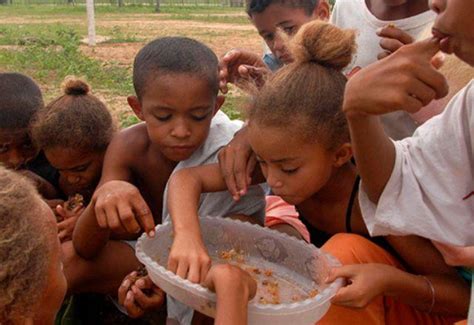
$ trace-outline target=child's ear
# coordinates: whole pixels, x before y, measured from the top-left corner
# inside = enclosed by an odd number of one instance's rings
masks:
[[[137,96],[130,96],[126,98],[129,105],[132,109],[136,115],[140,120],[144,121],[144,118],[142,110],[141,104]]]
[[[215,115],[220,109],[224,103],[225,101],[225,96],[219,95],[216,98],[215,106],[214,108],[213,115]]]
[[[334,158],[334,164],[333,162],[334,167],[341,167],[351,159],[353,155],[352,147],[350,143],[344,143],[339,147],[335,153]]]
[[[313,13],[313,18],[316,18],[324,21],[328,21],[330,17],[330,8],[329,4],[327,0],[321,0],[314,10]]]

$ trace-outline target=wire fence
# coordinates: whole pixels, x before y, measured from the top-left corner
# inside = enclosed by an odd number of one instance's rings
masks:
[[[214,6],[237,7],[244,7],[244,0],[159,0],[160,5],[167,6]],[[30,5],[85,5],[86,0],[0,0],[0,5],[15,5],[19,6]],[[96,6],[108,5],[117,6],[137,5],[150,6],[156,6],[156,0],[94,0]]]

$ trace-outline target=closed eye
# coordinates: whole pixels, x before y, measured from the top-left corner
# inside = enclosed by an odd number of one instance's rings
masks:
[[[287,174],[292,174],[298,171],[299,168],[295,168],[293,169],[282,169],[283,172]]]

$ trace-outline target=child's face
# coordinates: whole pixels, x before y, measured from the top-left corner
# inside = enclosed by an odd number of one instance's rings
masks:
[[[34,318],[34,323],[43,324],[52,324],[65,296],[67,288],[67,283],[63,271],[63,265],[61,259],[61,248],[57,234],[56,218],[54,216],[53,212],[45,202],[41,200],[41,216],[46,218],[47,227],[52,230],[45,232],[47,236],[49,236],[51,251],[49,258],[49,263],[46,288],[38,302],[37,309]]]
[[[129,97],[129,104],[140,119],[146,122],[147,131],[151,142],[170,160],[176,162],[188,159],[204,142],[208,135],[212,118],[219,108],[223,101],[212,92],[207,81],[195,75],[182,73],[170,73],[149,81],[140,103],[136,97]]]
[[[285,6],[280,4],[271,4],[262,13],[252,13],[251,20],[257,29],[259,34],[264,40],[272,52],[282,63],[287,64],[291,62],[292,60],[291,54],[286,46],[286,40],[282,33],[286,34],[290,37],[296,33],[302,25],[316,18],[315,14],[308,15],[303,8],[293,8],[289,6]]]
[[[470,0],[431,0],[431,8],[438,14],[433,29],[437,31],[434,35],[439,37],[441,33],[444,38],[441,42],[441,50],[447,53],[455,53],[458,57],[472,66],[474,66],[474,20],[472,14],[474,11],[474,1]]]
[[[72,195],[78,193],[88,197],[94,190],[100,179],[104,155],[104,152],[87,151],[78,149],[59,147],[52,147],[44,150],[45,155],[51,165],[60,172],[60,185],[63,192],[68,195]]]
[[[6,168],[13,169],[22,169],[26,163],[36,157],[38,153],[38,149],[33,145],[29,133],[29,129],[25,128],[23,129],[0,129],[0,163],[4,165]]]
[[[296,205],[301,203],[309,198],[314,194],[320,191],[327,183],[331,177],[333,170],[334,155],[325,149],[320,143],[303,141],[300,137],[279,128],[271,127],[260,127],[254,123],[250,123],[248,136],[250,144],[258,159],[263,173],[269,185],[274,193],[290,204]]]

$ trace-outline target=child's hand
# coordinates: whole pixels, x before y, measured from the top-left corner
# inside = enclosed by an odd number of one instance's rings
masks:
[[[433,58],[439,50],[439,40],[432,38],[419,42],[404,46],[388,57],[372,64],[359,71],[348,80],[345,91],[343,109],[347,116],[358,117],[365,115],[379,115],[399,110],[403,110],[413,113],[430,103],[434,99],[440,99],[448,94],[448,84],[443,75],[437,71],[433,64]]]
[[[245,128],[236,134],[229,144],[221,149],[218,154],[219,164],[222,174],[224,177],[228,190],[236,201],[245,194],[252,181],[251,176],[256,165],[256,158],[248,142]]]
[[[102,228],[107,228],[120,233],[126,232],[131,233],[138,233],[142,228],[149,236],[154,237],[154,220],[151,211],[137,188],[133,185],[124,181],[109,181],[98,188],[94,194],[92,200],[95,207],[95,212],[98,224]]]
[[[196,235],[189,233],[176,234],[171,249],[168,261],[168,269],[182,278],[190,281],[194,283],[202,282],[205,278],[211,265],[211,260],[203,243],[200,235]]]
[[[73,230],[79,217],[84,210],[83,204],[78,204],[72,211],[66,208],[62,205],[57,205],[55,211],[57,215],[61,221],[57,223],[58,229],[58,236],[61,243],[72,239]]]
[[[228,92],[227,83],[236,83],[240,79],[253,80],[258,87],[262,86],[264,82],[264,76],[270,72],[263,61],[258,54],[240,49],[232,49],[221,58],[219,62],[219,80],[220,78],[219,87],[223,94]]]
[[[219,264],[211,267],[202,285],[206,287],[210,290],[219,294],[222,291],[227,293],[231,293],[234,287],[238,293],[248,292],[246,299],[250,300],[255,296],[257,288],[257,283],[250,275],[250,274],[239,267],[228,264]]]
[[[146,312],[155,310],[159,308],[164,304],[165,294],[160,288],[154,285],[148,275],[137,279],[138,273],[135,271],[125,277],[125,278],[118,290],[118,298],[119,304],[123,306],[126,310],[128,315],[133,318],[141,317]]]
[[[384,50],[376,57],[380,60],[386,57],[395,52],[403,46],[414,42],[414,39],[409,34],[398,28],[392,25],[388,25],[378,30],[377,31],[377,35],[381,38],[380,43],[380,47]]]
[[[464,247],[449,245],[438,242],[432,241],[434,245],[442,255],[445,261],[448,265],[457,266],[464,266],[474,268],[474,246]]]
[[[333,282],[335,279],[340,277],[345,278],[347,285],[341,288],[331,300],[333,304],[354,308],[363,308],[370,303],[373,299],[382,294],[386,291],[387,285],[395,268],[387,265],[371,263],[373,264],[362,264],[348,265],[333,269],[325,282]]]

